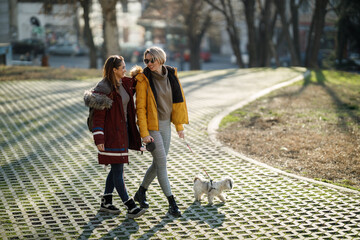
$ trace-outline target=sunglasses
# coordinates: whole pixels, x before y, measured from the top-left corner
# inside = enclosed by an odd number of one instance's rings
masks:
[[[155,61],[155,59],[153,58],[150,60],[145,58],[144,60],[143,60],[145,64],[149,64],[149,62],[154,63]]]

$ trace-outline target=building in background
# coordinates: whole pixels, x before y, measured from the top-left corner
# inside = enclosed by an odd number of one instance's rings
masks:
[[[10,18],[10,11],[9,13],[10,6],[9,6],[11,1],[7,0],[0,0],[0,27],[1,25],[0,32],[0,43],[9,43],[10,41],[10,26],[9,22]]]
[[[11,37],[10,30],[10,23],[9,25],[10,16],[9,7],[10,1],[6,0],[0,0],[0,27],[1,25],[0,32],[0,64],[7,65],[11,65],[12,61],[12,50],[10,42]]]

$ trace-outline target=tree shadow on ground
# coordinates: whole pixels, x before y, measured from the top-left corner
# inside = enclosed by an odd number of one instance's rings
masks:
[[[347,119],[345,116],[349,117],[352,121],[358,125],[360,124],[360,116],[358,116],[352,111],[353,105],[345,102],[341,100],[337,93],[330,87],[326,84],[327,80],[325,76],[322,71],[323,70],[319,70],[315,72],[316,78],[317,83],[324,88],[324,89],[332,99],[334,104],[336,105],[336,109],[338,117],[338,125],[345,130],[348,131],[348,125],[346,119]]]
[[[91,218],[89,222],[84,226],[82,227],[83,231],[82,232],[77,239],[78,240],[89,239],[90,237],[93,238],[92,235],[95,229],[99,226],[106,224],[102,222],[104,222],[112,219],[118,217],[118,215],[105,213],[99,211],[95,216]],[[98,239],[113,239],[115,235],[116,236],[121,238],[122,239],[130,239],[131,235],[137,232],[139,228],[138,224],[133,220],[132,219],[128,219],[126,218],[122,223],[121,225],[110,231],[100,238]]]
[[[287,92],[274,95],[269,97],[270,100],[283,97],[294,97],[298,96],[306,90],[310,85],[314,85],[321,86],[325,91],[331,98],[336,107],[336,111],[338,116],[338,126],[342,128],[343,130],[348,131],[348,125],[346,119],[350,118],[355,124],[360,125],[360,117],[352,110],[358,108],[354,104],[350,104],[342,100],[334,89],[327,84],[328,81],[322,70],[317,70],[313,72],[315,73],[315,78],[310,75],[305,78],[303,84],[300,89],[292,92]]]

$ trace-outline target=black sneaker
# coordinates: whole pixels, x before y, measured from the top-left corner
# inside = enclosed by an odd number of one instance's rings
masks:
[[[115,214],[119,214],[121,211],[113,205],[111,204],[101,204],[100,211],[103,212],[107,212]]]
[[[112,194],[106,194],[102,196],[101,200],[101,204],[100,211],[104,212],[108,212],[111,213],[116,214],[120,213],[120,210],[113,205],[112,204]]]
[[[130,199],[124,203],[128,211],[127,212],[127,217],[131,219],[140,217],[140,216],[144,214],[146,210],[138,207],[135,203],[133,199],[132,198]]]

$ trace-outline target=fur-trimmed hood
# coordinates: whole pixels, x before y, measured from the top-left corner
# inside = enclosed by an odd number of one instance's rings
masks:
[[[112,105],[113,102],[114,101],[107,96],[111,93],[111,88],[110,84],[105,80],[107,79],[103,79],[93,88],[84,92],[84,102],[86,106],[92,108],[100,110],[106,109],[110,109]]]
[[[134,77],[140,73],[143,73],[143,68],[141,66],[135,65],[130,71],[130,72],[131,77]]]

